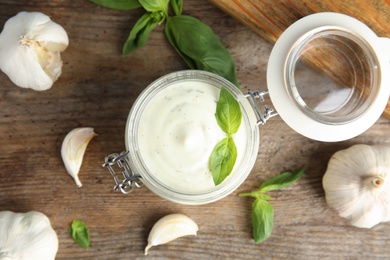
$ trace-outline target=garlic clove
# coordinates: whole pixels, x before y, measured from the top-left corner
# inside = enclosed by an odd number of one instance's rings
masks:
[[[82,184],[78,176],[79,172],[82,162],[84,154],[86,150],[88,144],[93,137],[97,136],[93,128],[87,127],[79,128],[74,129],[67,134],[63,141],[61,149],[61,153],[64,164],[67,171],[69,175],[70,175],[74,178],[75,182],[78,187],[82,187]]]
[[[67,48],[69,41],[66,31],[59,25],[50,20],[48,16],[38,12],[19,12],[16,16],[12,17],[5,23],[4,28],[0,35],[0,68],[10,79],[15,84],[20,87],[29,88],[40,91],[49,89],[61,74],[62,68],[62,61],[59,53]]]
[[[185,215],[181,214],[171,214],[162,218],[155,223],[149,235],[148,240],[148,244],[145,249],[145,256],[151,247],[167,243],[180,237],[192,235],[196,236],[199,228],[197,224],[191,219]]]

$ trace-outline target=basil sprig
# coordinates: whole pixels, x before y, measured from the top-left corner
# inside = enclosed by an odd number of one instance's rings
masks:
[[[241,122],[242,116],[239,104],[233,96],[223,87],[220,92],[220,96],[216,108],[215,118],[219,126],[227,135],[227,136],[217,143],[212,152],[209,159],[209,166],[212,173],[214,184],[218,185],[224,181],[227,176],[231,173],[237,158],[237,149],[232,136],[237,132]]]
[[[230,54],[211,29],[211,28],[194,17],[182,15],[183,4],[183,0],[90,0],[91,2],[105,7],[122,10],[129,10],[141,7],[145,9],[146,13],[142,15],[133,27],[123,47],[122,54],[127,55],[140,48],[146,43],[151,32],[159,25],[166,21],[166,25],[164,29],[164,33],[171,44],[191,69],[197,69],[212,72],[225,78],[237,86],[238,85],[234,63]],[[169,3],[173,11],[174,17],[168,14]]]
[[[69,229],[70,230],[68,230],[71,235],[73,240],[78,244],[84,248],[89,248],[90,238],[89,228],[86,225],[83,221],[76,219],[74,220],[73,220]]]
[[[164,32],[169,42],[191,69],[205,70],[221,76],[238,86],[235,67],[233,60],[229,52],[219,40],[210,27],[193,17],[182,14],[183,0],[89,0],[95,3],[106,7],[125,10],[134,9],[141,6],[145,9],[146,13],[140,17],[132,29],[123,47],[122,54],[127,55],[145,45],[151,32],[159,25],[166,21]],[[226,89],[222,88],[217,106],[215,115],[218,125],[228,135],[216,144],[209,159],[209,166],[212,173],[215,185],[220,184],[231,172],[236,161],[237,155],[237,150],[232,136],[238,129],[240,125],[242,116],[239,104],[233,96]],[[175,16],[169,16],[168,12],[169,2]]]
[[[274,210],[268,201],[273,198],[268,195],[263,193],[270,191],[281,189],[290,185],[298,180],[302,177],[304,173],[304,169],[303,168],[293,173],[289,172],[285,172],[280,174],[275,177],[266,180],[259,188],[259,190],[251,192],[238,194],[242,197],[248,196],[256,198],[252,206],[252,217],[253,237],[256,243],[262,242],[268,239],[272,233],[273,225]]]

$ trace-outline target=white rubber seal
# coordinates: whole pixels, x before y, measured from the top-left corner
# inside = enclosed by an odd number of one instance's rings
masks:
[[[267,82],[269,92],[273,105],[283,120],[293,129],[299,133],[311,139],[330,142],[346,140],[354,137],[364,132],[376,122],[383,112],[389,99],[390,91],[390,39],[378,37],[371,29],[361,22],[353,18],[346,15],[335,13],[318,13],[303,18],[292,25],[285,31],[277,41],[271,53],[267,70]],[[284,74],[286,63],[286,59],[291,49],[301,36],[317,28],[326,26],[330,26],[343,27],[364,39],[372,48],[376,54],[380,71],[379,88],[379,92],[370,106],[363,115],[350,122],[342,124],[330,124],[319,122],[305,114],[290,97],[285,86],[285,79]]]

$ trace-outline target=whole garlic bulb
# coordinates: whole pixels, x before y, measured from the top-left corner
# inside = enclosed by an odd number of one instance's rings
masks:
[[[0,259],[36,260],[54,260],[58,250],[58,238],[55,232],[52,228],[49,219],[42,213],[35,211],[24,213],[16,213],[9,211],[0,211]]]
[[[60,53],[66,49],[69,43],[68,37],[66,31],[59,25],[51,20],[47,15],[37,12],[19,12],[16,16],[12,17],[5,23],[4,28],[0,35],[0,68],[10,79],[15,84],[20,87],[29,88],[40,91],[49,89],[61,74],[62,64]]]
[[[323,187],[325,191],[326,199],[329,206],[337,211],[340,216],[349,220],[352,225],[363,228],[370,228],[381,222],[386,222],[390,220],[390,147],[382,146],[373,146],[358,144],[347,149],[336,152],[329,161],[327,170],[323,178]]]

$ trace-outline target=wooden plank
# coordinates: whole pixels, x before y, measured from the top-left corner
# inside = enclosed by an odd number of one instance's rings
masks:
[[[101,167],[106,155],[124,150],[125,125],[129,111],[134,101],[147,85],[161,76],[187,67],[165,38],[162,25],[153,31],[146,46],[127,57],[121,57],[121,49],[130,29],[142,14],[141,10],[131,11],[117,11],[99,7],[87,1],[54,0],[50,1],[34,0],[13,1],[0,0],[0,29],[8,18],[20,11],[41,11],[66,28],[70,38],[70,45],[62,56],[64,63],[62,75],[50,90],[39,92],[16,87],[4,73],[0,72],[0,211],[7,210],[22,212],[33,210],[41,211],[48,216],[59,238],[59,249],[56,259],[201,259],[388,259],[390,255],[389,236],[390,224],[384,223],[368,231],[352,227],[326,205],[321,181],[331,155],[338,150],[359,143],[390,145],[390,124],[383,118],[365,133],[351,140],[337,143],[322,143],[307,139],[292,130],[277,116],[260,128],[260,147],[255,165],[248,178],[235,192],[218,202],[199,206],[180,205],[162,199],[144,187],[127,196],[111,191],[114,183],[107,170]],[[243,91],[249,88],[263,90],[266,83],[265,69],[272,46],[246,26],[226,14],[206,0],[185,0],[184,13],[198,18],[210,26],[232,54],[237,66],[238,77]],[[259,245],[254,242],[251,235],[251,211],[252,199],[237,197],[240,192],[256,190],[264,180],[286,170],[294,170],[306,166],[305,174],[301,180],[286,189],[269,193],[273,198],[270,202],[276,211],[272,237]],[[148,258],[143,255],[149,231],[159,218],[170,213],[183,213],[195,220],[200,228],[197,237],[185,237],[151,249]],[[65,170],[60,153],[62,140],[71,129],[84,126],[94,127],[98,135],[89,143],[79,175],[84,187],[78,188]],[[76,218],[84,220],[91,230],[91,245],[87,251],[73,242],[68,232],[69,223]]]
[[[277,1],[269,0],[208,0],[220,8],[250,27],[263,38],[271,42],[275,42],[283,31],[294,22],[303,17],[314,13],[323,12],[336,12],[346,14],[356,18],[368,25],[379,37],[390,37],[390,1],[374,1],[358,0],[330,1],[304,0],[300,1],[288,0],[279,0]]]
[[[262,37],[273,44],[285,30],[294,22],[303,17],[314,13],[323,12],[336,12],[346,14],[356,18],[367,25],[380,37],[390,37],[390,0],[381,1],[379,0],[374,1],[358,0],[333,1],[305,0],[299,1],[289,0],[208,0],[240,21],[247,25]],[[390,99],[383,114],[390,119]],[[313,64],[317,69],[325,63],[322,61],[314,61]]]

